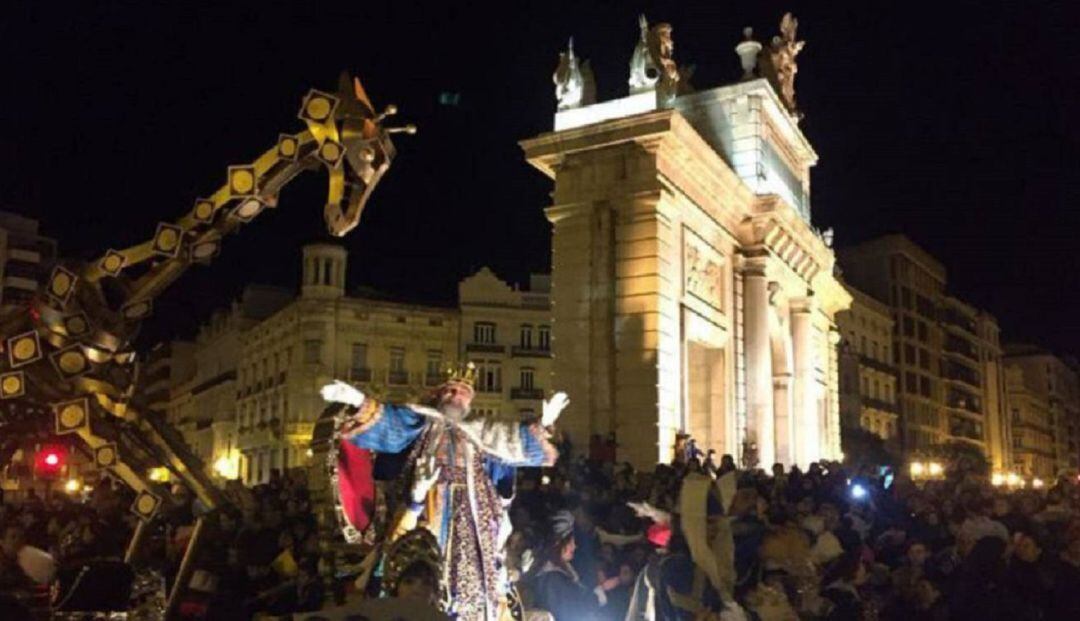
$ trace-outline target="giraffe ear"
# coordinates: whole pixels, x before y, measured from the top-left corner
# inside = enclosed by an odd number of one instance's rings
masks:
[[[370,113],[374,116],[374,107],[369,98],[358,77],[354,77],[352,81],[353,83],[353,90],[356,100],[364,106],[365,106]]]

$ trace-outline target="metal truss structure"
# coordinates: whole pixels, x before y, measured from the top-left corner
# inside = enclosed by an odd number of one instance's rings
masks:
[[[224,504],[222,493],[177,432],[166,423],[163,413],[148,409],[140,401],[139,364],[132,342],[142,321],[152,313],[154,299],[195,263],[208,264],[218,253],[225,237],[277,204],[279,191],[302,171],[322,168],[328,171],[329,185],[324,217],[330,234],[342,237],[357,225],[367,200],[396,155],[389,135],[398,132],[414,133],[415,127],[388,128],[382,122],[397,111],[392,105],[377,114],[359,81],[343,74],[336,94],[311,89],[303,100],[298,116],[308,128],[297,134],[279,134],[276,145],[251,162],[228,167],[225,184],[207,198],[197,199],[190,211],[175,221],[158,223],[152,239],[125,249],[107,249],[98,259],[85,264],[57,263],[29,306],[19,308],[0,318],[0,400],[35,411],[44,406],[52,410],[56,434],[77,434],[93,454],[95,463],[125,481],[137,493],[132,509],[146,525],[169,500],[167,493],[146,477],[149,466],[165,465],[210,510]],[[140,537],[138,530],[129,550],[129,558]]]

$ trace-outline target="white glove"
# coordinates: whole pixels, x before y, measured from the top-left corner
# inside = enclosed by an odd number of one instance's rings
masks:
[[[344,403],[358,408],[363,402],[365,398],[363,393],[351,385],[336,379],[335,381],[322,387],[320,391],[321,396],[325,401],[333,403]]]
[[[649,519],[658,524],[668,524],[671,520],[671,515],[664,511],[653,506],[647,502],[636,503],[634,502],[626,502],[627,506],[634,510],[635,514],[641,518]]]
[[[541,425],[547,427],[554,425],[562,411],[569,403],[569,398],[565,392],[557,392],[549,399],[543,401]]]
[[[438,480],[441,469],[436,463],[436,459],[434,455],[430,455],[425,458],[419,460],[414,474],[414,480],[411,492],[411,499],[414,504],[419,504],[425,501],[429,490]]]

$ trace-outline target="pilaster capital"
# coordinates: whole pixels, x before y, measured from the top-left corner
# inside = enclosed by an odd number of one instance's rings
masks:
[[[804,297],[797,297],[789,298],[790,311],[794,314],[811,314],[817,307],[817,301],[812,291],[810,292]]]
[[[769,256],[767,250],[762,249],[762,251],[758,252],[752,249],[747,249],[736,256],[735,269],[745,277],[753,277],[764,278],[768,276]]]

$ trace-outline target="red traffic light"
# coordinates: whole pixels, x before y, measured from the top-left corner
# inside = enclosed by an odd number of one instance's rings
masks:
[[[40,478],[56,478],[60,476],[65,465],[65,456],[63,448],[52,446],[47,446],[40,449],[36,455],[35,464],[35,475]]]

